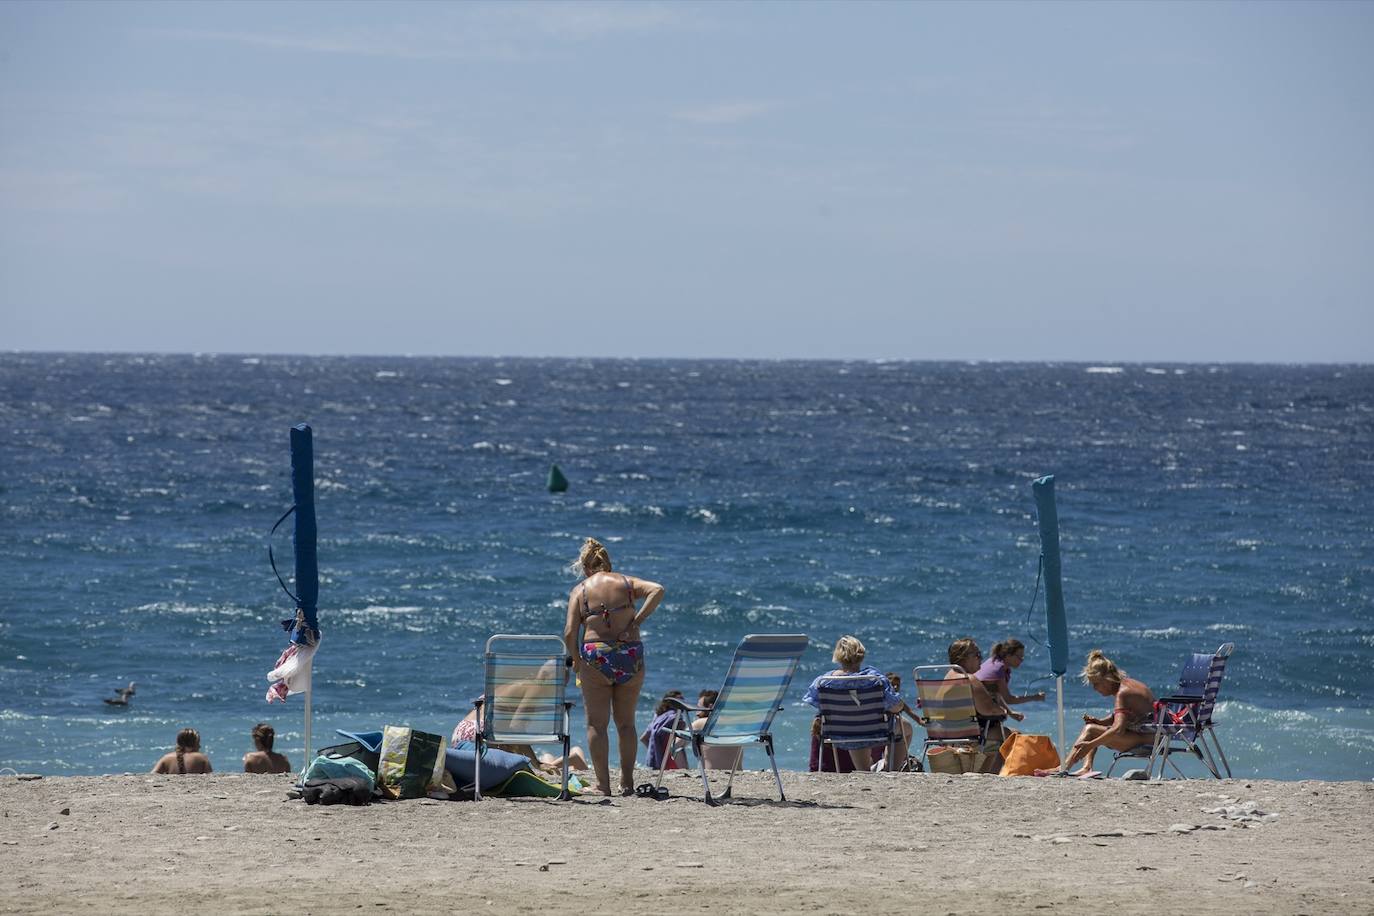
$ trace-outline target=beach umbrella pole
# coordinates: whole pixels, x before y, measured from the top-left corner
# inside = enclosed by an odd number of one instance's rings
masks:
[[[1063,689],[1063,675],[1056,676],[1057,694],[1058,742],[1058,748],[1065,749],[1065,723]],[[309,708],[309,694],[307,691],[307,711]]]
[[[1065,723],[1063,701],[1063,680],[1068,664],[1068,639],[1066,614],[1063,597],[1060,555],[1059,533],[1053,474],[1034,480],[1032,487],[1036,504],[1041,550],[1040,562],[1045,586],[1048,648],[1050,653],[1052,673],[1056,676],[1059,748],[1065,753]]]

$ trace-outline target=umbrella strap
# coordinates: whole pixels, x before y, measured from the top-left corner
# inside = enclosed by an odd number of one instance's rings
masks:
[[[1038,563],[1037,577],[1030,604],[1027,611],[1025,623],[1027,638],[1042,648],[1048,647],[1034,636],[1030,626],[1030,618],[1037,601],[1043,576],[1044,564],[1044,556],[1041,552]],[[1033,679],[1028,682],[1033,684],[1043,680],[1052,679],[1054,675]]]
[[[272,549],[272,536],[281,524],[297,510],[294,504],[275,523],[269,533],[267,543],[269,559],[272,569],[285,593],[296,603],[297,607],[301,606],[299,597],[290,590],[277,568]]]

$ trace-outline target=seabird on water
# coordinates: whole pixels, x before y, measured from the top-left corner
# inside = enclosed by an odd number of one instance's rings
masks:
[[[127,687],[114,689],[116,696],[112,698],[104,698],[104,703],[114,706],[125,706],[129,705],[130,698],[136,693],[136,683],[130,682]]]

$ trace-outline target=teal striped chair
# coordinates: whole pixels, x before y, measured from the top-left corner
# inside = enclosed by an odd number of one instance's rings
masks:
[[[706,804],[713,806],[730,797],[735,769],[731,770],[725,791],[717,797],[713,795],[703,750],[707,746],[743,746],[762,742],[771,764],[781,800],[786,800],[777,766],[771,726],[801,658],[809,644],[808,636],[800,634],[752,634],[744,637],[735,652],[718,697],[702,729],[692,730],[689,717],[703,709],[678,701],[673,701],[678,714],[669,732],[691,743],[699,763]],[[664,772],[662,765],[657,772],[654,792],[660,791]]]
[[[475,702],[481,727],[477,732],[475,763],[476,778],[475,799],[480,800],[482,753],[488,744],[561,744],[563,761],[560,799],[570,799],[568,758],[570,747],[570,711],[572,703],[565,698],[571,660],[561,636],[496,634],[487,641],[485,653],[485,694]]]

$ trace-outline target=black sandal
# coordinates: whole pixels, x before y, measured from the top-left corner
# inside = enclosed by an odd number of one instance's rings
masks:
[[[655,787],[649,783],[644,783],[636,787],[634,793],[637,797],[644,798],[650,798],[656,800],[666,800],[669,796],[669,789],[665,786]]]

